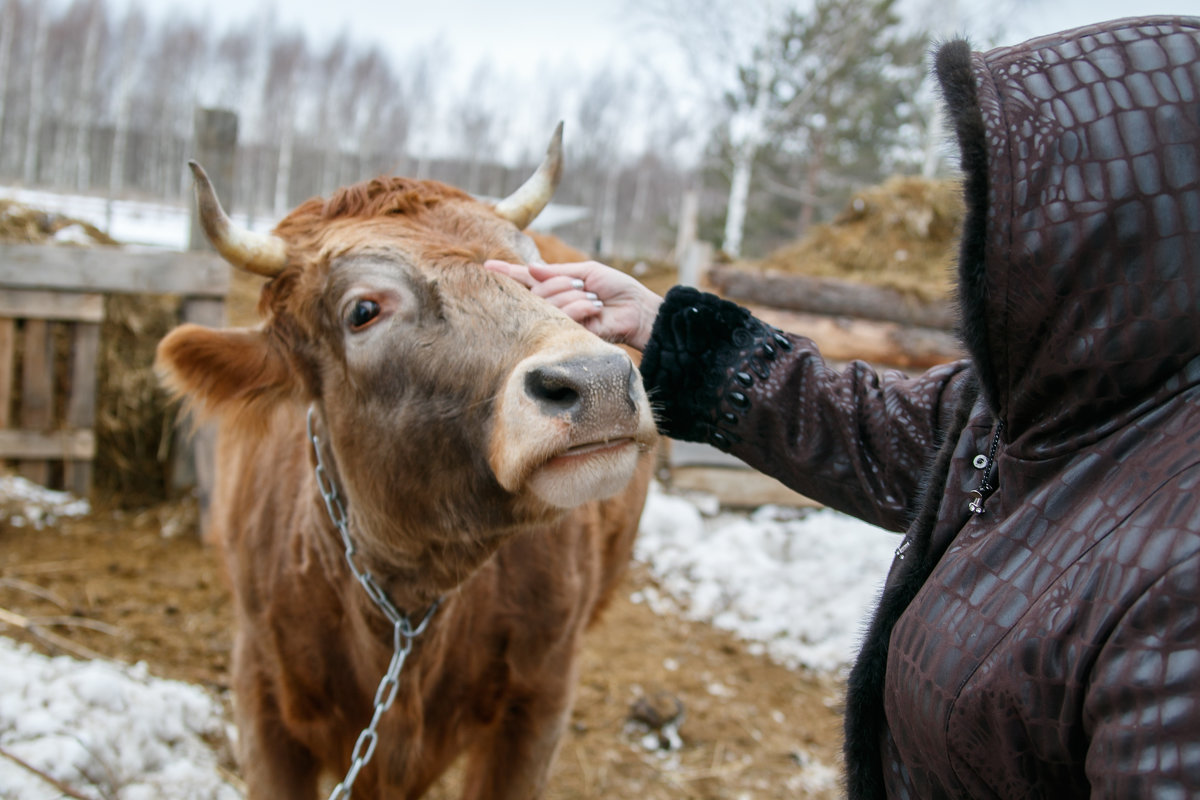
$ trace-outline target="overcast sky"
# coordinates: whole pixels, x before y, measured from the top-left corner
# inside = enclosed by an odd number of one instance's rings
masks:
[[[634,11],[635,0],[506,0],[274,0],[278,18],[285,27],[302,27],[316,42],[346,31],[356,40],[378,42],[385,50],[398,52],[440,41],[447,46],[455,61],[475,63],[484,55],[518,73],[530,74],[542,65],[560,65],[572,60],[585,67],[611,60],[632,63],[644,52],[648,39],[637,25],[646,21]],[[974,39],[992,36],[996,8],[1002,8],[1008,28],[999,42],[1004,44],[1078,25],[1141,13],[1200,14],[1200,0],[940,0],[940,8],[959,6],[958,14],[946,14],[952,27]],[[205,0],[202,14],[220,24],[231,24],[263,12],[267,0]],[[142,6],[155,15],[174,13],[195,16],[198,6],[193,0],[142,0]],[[902,0],[909,7],[920,8],[931,0]],[[117,7],[137,0],[114,0]]]

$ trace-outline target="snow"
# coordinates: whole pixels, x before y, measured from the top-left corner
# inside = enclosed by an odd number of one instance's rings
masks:
[[[190,231],[190,207],[162,202],[151,202],[128,200],[111,200],[98,196],[57,194],[53,192],[9,186],[0,188],[0,198],[13,200],[31,207],[84,221],[96,226],[118,241],[130,245],[179,250],[186,250]],[[234,212],[230,217],[238,224],[263,233],[270,229],[275,222],[259,218],[250,223],[245,215]]]
[[[6,676],[0,692],[0,748],[83,795],[138,800],[167,797],[183,800],[234,800],[241,795],[219,774],[217,758],[207,742],[226,733],[221,704],[200,687],[149,677],[144,664],[131,667],[103,661],[79,661],[66,657],[50,658],[0,637],[0,674]],[[48,781],[8,758],[0,758],[0,797],[27,800],[50,800],[64,796]]]
[[[633,598],[661,612],[676,608],[686,616],[733,632],[781,664],[826,672],[844,670],[851,662],[899,540],[876,527],[830,510],[799,511],[767,505],[750,514],[714,513],[715,505],[667,494],[654,485],[646,505],[635,550],[637,560],[647,565],[668,597],[652,589],[640,590]]]
[[[90,505],[86,499],[78,499],[66,492],[51,490],[18,476],[0,476],[0,511],[7,519],[9,524],[15,527],[31,526],[38,530],[53,525],[61,518],[79,517],[90,513]]]

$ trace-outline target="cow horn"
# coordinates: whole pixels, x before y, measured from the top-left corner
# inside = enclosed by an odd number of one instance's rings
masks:
[[[268,277],[274,277],[283,270],[286,260],[286,242],[277,236],[260,234],[235,226],[222,208],[209,178],[203,168],[196,161],[188,161],[195,179],[195,189],[200,215],[200,222],[206,236],[220,255],[234,267]]]
[[[495,211],[502,217],[510,221],[520,229],[525,229],[548,204],[558,185],[562,174],[562,137],[563,123],[559,122],[548,146],[545,159],[531,177],[513,193],[496,204]]]

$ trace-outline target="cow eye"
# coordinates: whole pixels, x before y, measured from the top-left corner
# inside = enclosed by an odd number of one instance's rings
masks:
[[[380,314],[380,307],[378,303],[372,300],[362,299],[356,302],[350,314],[349,321],[353,329],[358,330],[363,328],[373,321]]]

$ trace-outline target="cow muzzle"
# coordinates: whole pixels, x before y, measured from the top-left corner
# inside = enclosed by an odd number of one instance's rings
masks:
[[[657,436],[638,370],[624,351],[596,340],[581,350],[560,348],[525,359],[512,371],[501,392],[490,450],[490,463],[500,484],[511,493],[529,492],[554,507],[568,508],[619,492],[632,477],[640,456]]]

